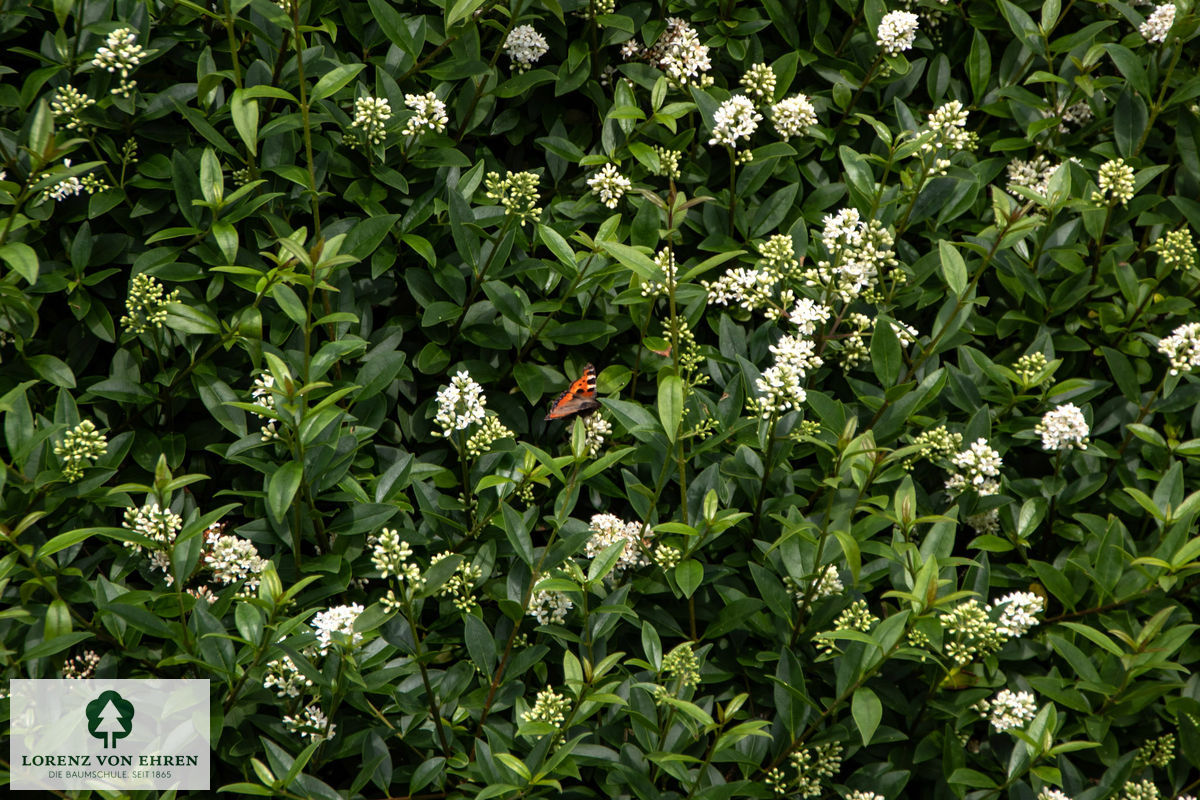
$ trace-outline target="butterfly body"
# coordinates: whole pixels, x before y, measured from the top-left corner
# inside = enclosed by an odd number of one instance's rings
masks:
[[[551,405],[549,412],[545,417],[546,421],[567,418],[577,414],[590,414],[600,407],[596,390],[596,368],[591,364],[587,364],[581,376],[569,386],[567,390],[558,396]]]

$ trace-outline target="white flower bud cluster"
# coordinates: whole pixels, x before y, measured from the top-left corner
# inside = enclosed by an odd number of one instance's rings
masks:
[[[111,90],[112,94],[128,98],[136,86],[136,81],[128,80],[128,76],[140,63],[146,52],[137,42],[137,34],[132,28],[123,27],[108,33],[106,40],[106,44],[98,49],[92,61],[93,65],[110,73],[118,72],[122,81]]]
[[[120,319],[121,324],[134,334],[140,334],[152,328],[161,328],[167,317],[167,304],[178,301],[179,289],[166,294],[164,285],[151,276],[143,272],[134,276],[129,294],[126,302],[127,314]]]
[[[69,483],[77,482],[83,475],[83,469],[92,461],[107,452],[107,441],[105,436],[96,431],[94,423],[89,420],[83,420],[75,427],[67,431],[62,442],[54,445],[53,452],[64,459],[63,476]]]
[[[567,698],[551,689],[545,689],[538,693],[533,707],[521,715],[521,719],[526,722],[544,722],[556,727],[561,726],[571,705]]]
[[[1120,158],[1106,161],[1100,168],[1097,182],[1099,190],[1091,194],[1094,202],[1126,205],[1134,196],[1135,176],[1133,168]]]
[[[354,105],[355,112],[350,128],[367,143],[374,145],[382,144],[386,138],[386,126],[392,115],[392,111],[389,101],[385,98],[367,96],[356,99]]]

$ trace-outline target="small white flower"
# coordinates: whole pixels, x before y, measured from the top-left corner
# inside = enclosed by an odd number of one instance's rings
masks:
[[[599,196],[602,203],[610,209],[615,209],[624,193],[630,189],[632,185],[629,179],[622,175],[616,165],[610,163],[605,165],[602,169],[586,181],[593,193]]]
[[[214,527],[205,533],[206,544],[203,560],[204,565],[214,573],[214,577],[221,583],[226,585],[245,580],[241,594],[246,595],[256,590],[260,582],[260,576],[270,562],[259,555],[257,549],[253,543],[238,536],[219,534],[219,528]]]
[[[959,100],[951,100],[936,109],[928,115],[928,128],[933,133],[931,139],[923,143],[922,147],[927,153],[944,148],[951,151],[963,150],[971,140],[971,135],[965,128],[968,117],[968,112]]]
[[[445,103],[431,91],[423,95],[413,94],[405,94],[405,106],[416,113],[408,120],[402,132],[406,135],[416,135],[425,131],[440,132],[444,130],[448,120]]]
[[[485,407],[486,399],[481,386],[472,379],[468,372],[460,371],[451,379],[451,383],[438,391],[437,397],[438,409],[435,420],[443,428],[443,435],[449,437],[454,431],[463,430],[472,424],[483,421],[486,415]]]
[[[1165,41],[1174,23],[1176,15],[1176,6],[1172,3],[1164,3],[1156,6],[1154,10],[1146,20],[1139,28],[1141,35],[1146,38],[1148,42],[1161,43]]]
[[[1042,437],[1044,450],[1059,450],[1075,448],[1086,449],[1089,428],[1081,410],[1072,403],[1067,403],[1047,412],[1034,430]]]
[[[356,603],[349,605],[343,605],[332,607],[315,615],[310,624],[316,633],[319,649],[322,655],[326,654],[332,644],[336,641],[335,636],[345,641],[352,647],[357,646],[362,641],[362,634],[353,631],[355,622],[364,609],[362,605]]]
[[[714,115],[713,137],[708,141],[710,145],[719,144],[736,147],[740,139],[749,139],[755,131],[762,116],[756,110],[752,101],[743,95],[734,95],[722,103]]]
[[[917,14],[905,11],[894,11],[885,15],[880,22],[877,34],[877,44],[889,55],[894,56],[912,47],[918,27],[919,19]]]
[[[798,94],[782,100],[771,107],[771,115],[776,132],[783,138],[788,138],[801,135],[810,127],[818,123],[814,106],[806,95]]]
[[[519,71],[524,71],[528,69],[542,57],[549,49],[547,40],[529,24],[514,27],[508,35],[503,46],[506,53],[512,61],[515,68]]]

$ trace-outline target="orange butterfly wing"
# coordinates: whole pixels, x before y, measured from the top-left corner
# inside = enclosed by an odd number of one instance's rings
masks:
[[[545,420],[563,419],[578,414],[588,414],[600,407],[596,391],[596,368],[591,364],[587,364],[580,378],[573,382],[568,389],[557,397],[553,402]]]

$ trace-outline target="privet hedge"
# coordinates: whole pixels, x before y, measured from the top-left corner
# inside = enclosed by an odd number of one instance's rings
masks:
[[[214,784],[235,795],[335,798],[942,798],[1074,800],[1182,798],[1200,787],[1200,655],[1194,618],[1200,609],[1200,399],[1195,230],[1200,227],[1200,58],[1193,5],[971,0],[886,7],[878,0],[588,0],[220,0],[36,0],[7,3],[0,19],[0,404],[4,442],[0,475],[0,628],[6,677],[198,677],[212,680]],[[588,394],[586,364],[596,365],[598,410]]]

